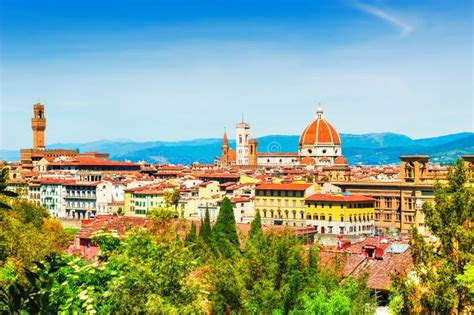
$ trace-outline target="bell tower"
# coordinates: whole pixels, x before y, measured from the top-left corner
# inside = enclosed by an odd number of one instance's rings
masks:
[[[34,114],[31,124],[33,132],[33,149],[45,149],[44,134],[46,127],[46,121],[44,113],[44,104],[42,104],[38,98],[38,102],[33,106]]]
[[[226,132],[226,130],[224,130],[224,134],[221,146],[221,162],[222,166],[227,166],[229,161],[228,160],[228,155],[229,147],[228,140]]]

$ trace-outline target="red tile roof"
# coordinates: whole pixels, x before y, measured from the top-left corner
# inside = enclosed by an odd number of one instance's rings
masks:
[[[315,194],[306,198],[306,201],[315,201],[317,202],[322,201],[343,202],[368,202],[373,201],[376,199],[362,195],[350,194],[352,195],[332,194]]]
[[[70,157],[64,160],[59,159],[54,157],[52,161],[48,158],[46,158],[51,165],[57,165],[74,166],[78,165],[109,166],[136,166],[140,164],[129,162],[123,162],[119,161],[105,160],[101,158],[91,157],[77,157]]]
[[[256,190],[285,190],[302,191],[306,190],[306,189],[312,185],[313,184],[284,184],[268,183],[264,183],[259,185],[256,187]]]

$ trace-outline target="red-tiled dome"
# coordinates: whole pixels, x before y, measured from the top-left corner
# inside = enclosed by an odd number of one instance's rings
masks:
[[[334,160],[334,164],[339,165],[344,165],[348,164],[346,159],[344,157],[340,156],[339,156]]]
[[[326,120],[322,117],[323,111],[319,106],[317,113],[317,118],[310,123],[304,130],[300,137],[299,145],[308,145],[329,144],[340,145],[341,143],[340,138],[337,132],[333,126]]]
[[[315,165],[316,163],[314,159],[310,157],[305,157],[301,160],[301,164],[306,165]]]

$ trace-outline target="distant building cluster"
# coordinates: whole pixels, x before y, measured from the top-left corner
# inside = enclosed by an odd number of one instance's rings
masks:
[[[230,148],[226,131],[222,140],[221,156],[212,164],[171,165],[112,161],[107,153],[59,149],[47,149],[44,144],[46,124],[45,106],[39,102],[33,106],[33,149],[21,149],[21,161],[10,164],[10,188],[21,192],[24,197],[49,210],[51,215],[66,221],[92,220],[102,216],[119,216],[144,218],[150,210],[160,207],[167,207],[175,210],[179,216],[191,220],[200,221],[208,209],[212,221],[218,217],[220,201],[227,196],[232,202],[236,221],[240,224],[250,224],[258,211],[265,226],[287,226],[304,232],[307,236],[324,235],[360,236],[381,232],[406,233],[413,224],[426,234],[424,219],[420,210],[424,202],[434,202],[433,189],[436,180],[445,181],[447,168],[429,164],[429,156],[401,156],[401,164],[374,167],[350,166],[342,156],[342,143],[336,130],[323,116],[322,107],[318,107],[316,116],[303,131],[300,138],[298,153],[258,152],[258,141],[251,139],[249,124],[242,121],[236,125],[236,150]],[[474,155],[463,156],[471,174],[473,171]],[[179,196],[175,203],[170,203],[168,196],[173,193]]]
[[[347,161],[343,158],[342,153],[341,141],[338,133],[331,123],[324,119],[322,105],[318,105],[316,118],[310,122],[303,131],[300,137],[298,152],[290,152],[286,153],[278,152],[258,152],[258,141],[250,138],[250,125],[243,121],[236,124],[236,151],[229,147],[227,134],[225,131],[223,136],[221,157],[216,159],[215,164],[221,167],[237,166],[270,167],[287,167],[304,166],[308,169],[312,169],[331,166],[341,170],[347,170]]]

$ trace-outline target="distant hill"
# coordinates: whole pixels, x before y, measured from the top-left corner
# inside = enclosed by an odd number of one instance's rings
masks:
[[[437,137],[420,139],[412,139],[402,134],[388,133],[374,133],[358,135],[352,134],[340,134],[343,147],[343,154],[351,164],[382,164],[399,163],[399,155],[410,154],[429,154],[433,161],[446,162],[452,161],[458,156],[466,154],[474,154],[474,133],[464,132]],[[78,149],[82,152],[89,151],[109,152],[112,159],[136,161],[144,160],[156,163],[160,162],[176,164],[188,164],[194,161],[198,161],[202,163],[212,163],[215,156],[220,156],[221,139],[215,138],[181,141],[158,141],[138,142],[127,140],[103,140],[86,143],[66,143],[50,145],[49,148],[61,148]],[[299,136],[289,135],[271,135],[258,138],[260,152],[297,152]],[[19,151],[7,150],[0,150],[0,158],[9,161],[19,160]],[[230,147],[235,147],[235,140],[229,140]]]

